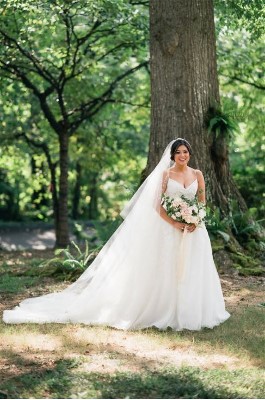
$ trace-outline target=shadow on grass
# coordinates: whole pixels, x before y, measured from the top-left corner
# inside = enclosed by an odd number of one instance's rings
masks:
[[[147,362],[144,366],[141,357],[135,354],[129,360],[130,367],[138,367],[138,372],[121,372],[109,373],[87,372],[82,369],[83,358],[73,359],[61,359],[54,361],[47,358],[41,362],[37,359],[28,359],[29,352],[24,355],[10,350],[2,351],[2,356],[7,360],[6,364],[10,367],[0,373],[0,392],[8,398],[143,398],[225,398],[262,398],[262,373],[255,369],[230,371],[222,369],[211,369],[207,370],[191,367],[183,367],[179,368],[167,367],[160,369],[156,369]],[[115,350],[115,357],[121,360],[125,354],[123,349],[112,348],[108,346],[105,351]],[[93,362],[93,358],[87,357],[86,363]],[[104,352],[104,348],[99,348],[100,352]]]
[[[100,398],[188,398],[234,398],[239,397],[238,394],[221,387],[216,389],[210,386],[208,382],[206,383],[200,378],[198,369],[184,368],[177,370],[167,370],[141,374],[137,374],[119,373],[114,376],[99,376],[98,374],[90,375],[94,382],[95,389],[100,393]]]
[[[52,368],[46,368],[37,362],[28,361],[21,355],[9,351],[4,353],[5,358],[9,358],[11,363],[19,367],[23,367],[28,370],[22,373],[2,372],[2,381],[0,384],[0,393],[4,394],[8,398],[67,398],[71,397],[80,398],[172,398],[235,398],[240,397],[238,393],[216,384],[212,379],[205,379],[200,370],[192,368],[186,368],[138,373],[119,373],[113,374],[91,373],[78,372],[73,369],[79,364],[72,360],[58,360]]]
[[[39,362],[26,359],[20,354],[10,351],[3,351],[1,353],[4,358],[8,359],[10,368],[9,370],[5,370],[0,373],[0,393],[7,398],[23,398],[34,397],[38,398],[42,397],[61,398],[67,398],[72,387],[70,375],[70,370],[78,365],[75,360],[59,360],[55,361],[53,367],[48,367]]]

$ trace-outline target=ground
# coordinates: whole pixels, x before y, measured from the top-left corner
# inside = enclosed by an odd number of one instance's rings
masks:
[[[35,222],[31,224],[29,223],[11,223],[1,224],[0,229],[0,249],[12,251],[29,249],[38,250],[43,250],[53,248],[55,244],[55,234],[53,224],[40,222]]]
[[[184,331],[176,332],[169,330],[162,332],[152,328],[141,331],[127,332],[107,327],[91,327],[80,324],[32,324],[12,325],[0,324],[0,398],[171,398],[264,398],[264,392],[264,302],[264,278],[222,274],[220,278],[228,310],[232,318],[214,329],[204,329],[199,332]],[[24,298],[62,289],[70,284],[51,277],[27,276],[23,274],[28,268],[37,267],[40,261],[54,256],[52,250],[38,251],[24,251],[2,252],[0,258],[0,275],[1,311],[12,308]]]

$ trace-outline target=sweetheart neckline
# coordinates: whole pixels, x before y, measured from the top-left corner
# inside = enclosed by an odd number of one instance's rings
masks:
[[[198,181],[197,178],[189,185],[186,187],[181,183],[178,181],[169,177],[167,178],[177,183],[182,186],[182,188],[186,190],[187,189],[195,182]]]

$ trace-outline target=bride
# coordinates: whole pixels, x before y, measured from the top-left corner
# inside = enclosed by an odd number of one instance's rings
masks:
[[[106,325],[121,329],[140,329],[153,326],[163,330],[169,327],[175,330],[199,330],[204,327],[212,328],[226,320],[230,316],[226,310],[218,275],[214,264],[209,236],[204,226],[197,227],[193,224],[186,224],[173,220],[161,205],[161,197],[163,193],[172,197],[184,195],[189,199],[194,199],[197,195],[199,202],[205,202],[205,185],[202,173],[189,167],[188,163],[192,153],[190,144],[184,139],[178,138],[169,143],[159,163],[132,198],[121,213],[124,221],[102,249],[95,260],[77,281],[62,291],[24,300],[14,310],[5,310],[3,317],[4,323],[47,323],[51,322],[64,323],[78,323]]]

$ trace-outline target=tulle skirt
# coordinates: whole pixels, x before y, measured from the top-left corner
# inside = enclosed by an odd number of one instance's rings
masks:
[[[7,323],[47,323],[51,322],[62,323],[82,323],[90,325],[106,325],[121,329],[140,329],[154,326],[160,329],[166,329],[170,327],[175,330],[198,330],[204,327],[212,328],[229,318],[229,314],[226,310],[219,279],[213,259],[210,241],[205,227],[196,228],[195,232],[185,234],[174,228],[160,217],[154,208],[147,208],[141,213],[142,218],[137,220],[137,209],[132,211],[103,248],[95,260],[76,282],[60,292],[23,300],[16,309],[4,311],[3,320]]]

